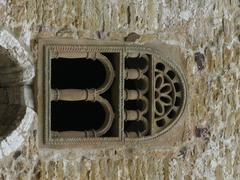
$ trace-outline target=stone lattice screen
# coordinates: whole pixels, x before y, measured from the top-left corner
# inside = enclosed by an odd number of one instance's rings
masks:
[[[40,40],[38,67],[38,104],[40,119],[40,125],[42,132],[40,139],[43,144],[52,145],[78,145],[82,144],[89,145],[120,144],[145,143],[158,144],[159,138],[173,127],[182,115],[186,105],[186,98],[187,90],[184,76],[174,59],[164,59],[157,50],[149,47],[101,41],[97,42],[87,42],[54,39],[50,40]]]

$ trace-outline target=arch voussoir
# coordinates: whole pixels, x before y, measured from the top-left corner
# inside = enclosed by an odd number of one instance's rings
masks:
[[[36,116],[36,114],[33,109],[33,99],[32,90],[30,85],[32,80],[35,75],[35,71],[31,55],[26,49],[10,32],[3,28],[0,28],[0,133],[0,159],[1,159],[9,155],[20,147],[24,141],[27,136],[29,130],[33,121]]]

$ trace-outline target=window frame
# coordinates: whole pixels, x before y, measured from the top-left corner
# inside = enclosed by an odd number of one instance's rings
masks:
[[[180,117],[184,119],[185,113],[187,98],[187,90],[185,77],[178,66],[177,68],[177,63],[169,59],[162,58],[157,49],[154,49],[147,46],[142,46],[133,44],[117,42],[93,41],[87,41],[81,40],[81,41],[69,39],[39,39],[38,63],[37,84],[36,83],[37,95],[37,103],[39,118],[39,129],[40,127],[39,139],[41,146],[46,147],[87,147],[91,146],[106,147],[106,145],[116,146],[125,144],[126,145],[142,145],[159,143],[168,145],[176,141],[164,142],[167,136],[169,140],[168,130],[172,129],[179,132],[176,134],[183,133],[183,123],[176,123],[179,121]],[[52,135],[50,126],[51,112],[49,105],[51,101],[49,86],[51,74],[51,60],[58,57],[69,58],[84,57],[89,52],[94,52],[99,53],[103,52],[108,53],[119,53],[120,58],[119,67],[119,75],[118,79],[119,83],[119,108],[117,109],[119,117],[119,137],[89,137],[85,138],[79,137],[71,137],[67,138],[61,137],[56,138]],[[124,97],[124,70],[125,66],[124,59],[126,53],[137,53],[154,54],[150,63],[150,68],[153,73],[154,63],[156,58],[160,59],[175,69],[180,76],[181,79],[184,84],[184,101],[182,110],[176,120],[168,127],[161,132],[153,135],[140,138],[128,138],[124,137],[123,128],[124,125],[122,121],[124,114],[123,108],[124,102],[123,95]],[[150,110],[152,114],[154,113],[153,102],[150,102]],[[154,88],[151,87],[150,95],[153,100],[154,92]],[[151,75],[150,80],[152,85],[154,84],[154,79]],[[170,136],[171,139],[178,136]]]

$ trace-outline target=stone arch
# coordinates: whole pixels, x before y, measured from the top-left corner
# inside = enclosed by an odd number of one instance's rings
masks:
[[[31,82],[35,74],[35,72],[31,56],[26,49],[10,32],[3,28],[0,28],[0,159],[14,151],[22,144],[30,126],[35,116],[35,113],[33,109],[33,97],[31,87]]]

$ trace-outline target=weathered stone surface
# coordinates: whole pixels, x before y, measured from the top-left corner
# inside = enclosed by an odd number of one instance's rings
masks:
[[[134,32],[142,35],[139,40],[141,44],[151,40],[158,39],[167,44],[177,46],[182,55],[181,63],[187,76],[189,90],[188,115],[185,122],[186,132],[185,142],[179,146],[168,149],[132,149],[132,154],[124,147],[116,149],[98,150],[72,149],[60,150],[47,149],[43,150],[38,148],[36,139],[33,131],[27,134],[28,139],[20,149],[22,153],[16,160],[11,156],[7,156],[0,163],[0,179],[49,179],[53,176],[58,179],[146,179],[240,179],[239,169],[240,161],[239,135],[240,123],[240,90],[240,46],[239,42],[240,4],[238,0],[227,1],[219,0],[207,0],[203,1],[181,0],[172,1],[168,0],[116,1],[104,1],[90,0],[72,1],[40,0],[36,1],[24,0],[10,1],[0,0],[0,24],[14,31],[19,38],[29,45],[30,41],[42,37],[71,37],[77,39],[99,39],[97,32],[99,31],[108,33],[108,40],[118,40],[123,41],[127,34]],[[198,51],[204,53],[206,65],[204,71],[198,71],[194,58],[194,53]],[[191,132],[197,127],[209,127],[210,133],[209,138],[195,138]],[[4,142],[0,150],[0,158],[8,153],[7,146]],[[31,48],[35,62],[37,58],[37,43],[31,46]],[[11,41],[1,34],[0,42]],[[30,115],[29,119],[34,118]]]
[[[137,35],[139,34],[132,32],[134,33],[127,34],[129,35],[125,37],[125,41],[128,42],[134,42],[141,37],[139,36],[141,35]]]

